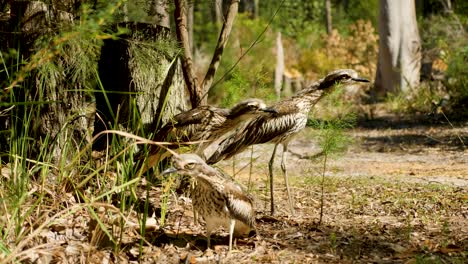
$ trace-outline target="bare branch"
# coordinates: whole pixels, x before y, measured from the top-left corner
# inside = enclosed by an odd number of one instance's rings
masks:
[[[280,10],[285,1],[286,0],[282,0],[279,5],[272,17],[270,19],[268,23],[263,30],[251,44],[241,55],[233,65],[210,87],[204,91],[202,98],[206,97],[210,89],[218,84],[224,80],[228,74],[232,72],[232,71],[239,63],[250,51],[256,44],[260,42],[260,40],[272,23],[274,19]]]
[[[201,100],[202,91],[198,84],[198,80],[195,74],[193,66],[193,62],[187,26],[187,12],[186,1],[182,0],[175,0],[175,9],[174,13],[176,26],[176,33],[178,40],[181,44],[184,51],[182,62],[182,69],[185,81],[189,91],[191,104],[193,108],[197,107]]]
[[[227,12],[226,19],[221,30],[217,45],[214,52],[213,57],[207,72],[201,86],[201,91],[205,91],[209,89],[209,88],[213,82],[216,71],[219,66],[221,59],[222,54],[225,47],[231,31],[233,23],[238,11],[239,0],[231,0],[231,2]],[[202,102],[206,102],[206,97],[203,97]]]

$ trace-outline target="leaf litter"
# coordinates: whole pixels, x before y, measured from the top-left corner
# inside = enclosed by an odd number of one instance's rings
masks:
[[[194,223],[190,197],[173,194],[169,195],[165,223],[161,224],[161,199],[163,192],[160,186],[147,187],[143,180],[139,186],[138,199],[143,201],[149,196],[150,213],[145,221],[143,237],[139,209],[132,207],[122,212],[117,204],[95,203],[80,205],[71,193],[58,195],[48,189],[49,196],[56,195],[64,212],[56,217],[57,209],[42,207],[43,212],[27,220],[22,228],[24,243],[12,239],[3,242],[2,247],[17,251],[13,258],[21,262],[59,263],[269,263],[463,263],[467,260],[468,238],[468,174],[468,154],[466,149],[451,142],[444,144],[444,138],[453,138],[452,134],[441,128],[430,128],[431,133],[439,136],[437,143],[427,144],[419,138],[405,141],[402,136],[422,133],[416,128],[407,128],[397,133],[393,130],[359,129],[348,132],[358,140],[344,156],[331,162],[326,174],[323,223],[318,225],[320,202],[320,183],[321,161],[303,159],[288,153],[288,165],[296,211],[295,215],[289,214],[283,178],[279,168],[275,170],[275,196],[278,210],[275,216],[269,216],[269,198],[266,179],[268,174],[267,163],[272,149],[272,145],[256,146],[253,155],[258,158],[252,168],[253,191],[257,212],[257,236],[237,239],[232,253],[227,251],[228,233],[220,229],[213,238],[214,247],[207,251],[204,225]],[[305,132],[293,141],[290,148],[295,152],[312,154],[318,150],[313,140]],[[249,180],[249,169],[244,169],[250,160],[249,151],[236,157],[235,179],[246,186]],[[219,166],[232,175],[232,161],[223,161]],[[0,260],[10,261],[11,251],[0,249]],[[455,132],[467,140],[468,132],[463,129]],[[2,222],[12,216],[2,211]],[[2,177],[11,177],[5,173],[2,169]],[[98,216],[99,222],[92,216],[93,212]]]

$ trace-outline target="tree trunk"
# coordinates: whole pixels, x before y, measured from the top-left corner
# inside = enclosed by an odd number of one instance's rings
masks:
[[[283,76],[285,68],[284,59],[284,52],[281,38],[281,34],[282,33],[278,32],[276,42],[276,53],[277,59],[275,71],[274,86],[276,95],[278,100],[280,100],[283,81]]]
[[[421,59],[421,44],[417,25],[414,0],[380,0],[379,29],[379,52],[377,70],[375,84],[373,91],[374,96],[383,96],[389,93],[407,92],[417,87],[419,83]]]
[[[166,41],[170,31],[165,27],[142,23],[121,23],[119,26],[128,28],[130,32],[119,40],[106,39],[101,50],[101,56],[99,62],[99,76],[106,93],[99,92],[95,94],[98,115],[95,121],[94,135],[104,130],[113,128],[117,126],[137,134],[141,129],[152,132],[167,121],[170,117],[188,108],[187,103],[184,99],[188,97],[183,80],[179,61],[175,58],[176,54],[169,54],[165,51],[158,50],[157,45],[142,45],[138,43],[145,42],[156,43]],[[104,136],[94,143],[93,149],[100,150],[105,149],[108,143]]]
[[[202,100],[202,104],[205,104],[207,100],[207,94],[213,82],[215,74],[219,66],[221,59],[222,54],[229,38],[234,21],[238,11],[239,0],[231,0],[228,9],[227,8],[226,20],[223,25],[219,36],[217,45],[216,45],[212,59],[207,71],[207,72],[201,85],[201,91],[203,91]]]
[[[81,83],[73,81],[76,69],[70,62],[69,58],[75,56],[73,49],[67,49],[68,42],[60,43],[66,46],[63,51],[59,48],[57,54],[49,57],[50,53],[44,52],[46,48],[40,50],[48,56],[27,70],[23,68],[19,71],[27,76],[10,91],[11,95],[8,101],[15,106],[10,110],[11,115],[6,127],[0,127],[15,130],[12,140],[29,137],[34,139],[34,144],[25,148],[29,151],[21,154],[26,158],[43,160],[48,159],[56,164],[65,164],[73,158],[74,150],[83,148],[91,140],[93,106],[87,101],[86,92],[87,87]],[[15,48],[23,61],[17,63],[37,60],[38,49],[35,43],[39,37],[49,36],[51,40],[57,34],[55,25],[72,22],[73,16],[69,13],[53,8],[40,1],[10,1],[10,27],[11,37],[5,45],[9,48]],[[9,147],[4,142],[0,142],[0,148]],[[52,70],[44,66],[53,66]],[[12,63],[7,62],[7,65],[16,65]],[[42,154],[46,153],[48,156],[40,155],[43,149]],[[5,124],[0,120],[1,126]]]
[[[189,3],[188,3],[187,22],[187,27],[189,39],[190,53],[191,51],[192,55],[193,57],[194,48],[193,39],[193,35],[194,17],[194,4],[195,3],[191,2]]]
[[[325,10],[326,28],[327,34],[330,35],[332,34],[332,22],[331,5],[331,0],[325,0]]]
[[[153,20],[153,24],[156,25],[162,26],[168,28],[170,28],[170,24],[169,7],[168,0],[152,0],[150,4],[150,6],[148,12],[149,15],[154,17]]]
[[[226,20],[222,27],[214,53],[206,74],[201,84],[198,83],[198,79],[193,68],[193,59],[190,51],[189,38],[186,13],[187,12],[186,1],[182,0],[175,0],[175,10],[174,14],[176,19],[176,31],[177,37],[183,48],[184,55],[182,62],[184,78],[190,94],[190,100],[193,108],[194,108],[201,104],[205,105],[207,101],[207,94],[213,82],[215,74],[219,66],[222,54],[227,43],[235,17],[238,11],[238,6],[239,0],[231,0],[228,9],[227,8]]]
[[[182,66],[183,75],[190,95],[190,101],[193,109],[200,104],[203,93],[199,85],[198,79],[195,73],[193,60],[191,50],[187,25],[187,8],[185,0],[175,0],[175,9],[174,14],[176,22],[176,33],[178,41],[181,43],[183,51]]]
[[[222,24],[224,19],[223,10],[223,1],[221,0],[215,0],[214,5],[215,21],[214,21],[215,23],[220,25]]]
[[[258,9],[258,4],[256,0],[240,0],[239,9],[239,13],[248,13],[250,18],[255,18],[256,10],[257,7]]]
[[[258,18],[259,14],[259,1],[261,0],[254,0],[254,7],[253,18]]]

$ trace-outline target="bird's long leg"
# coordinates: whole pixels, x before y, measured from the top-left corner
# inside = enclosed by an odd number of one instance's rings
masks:
[[[210,249],[211,247],[211,243],[210,238],[212,230],[212,226],[207,222],[206,226],[207,230],[207,249]]]
[[[274,215],[275,208],[274,204],[274,200],[273,181],[273,169],[274,159],[275,157],[278,144],[275,144],[272,156],[269,162],[269,172],[270,190],[270,200],[271,204],[270,213],[272,215]]]
[[[289,205],[291,214],[294,214],[294,203],[292,199],[288,178],[286,164],[286,158],[285,154],[288,150],[288,142],[284,142],[286,143],[283,143],[283,149],[281,161],[281,169],[282,169],[285,180],[285,183],[287,191]]]
[[[233,238],[233,234],[235,226],[236,221],[235,219],[231,219],[230,221],[229,234],[229,252],[231,252],[232,248]]]
[[[192,204],[193,213],[194,221],[195,225],[199,225],[200,224],[198,216],[198,213],[195,209],[193,205]]]

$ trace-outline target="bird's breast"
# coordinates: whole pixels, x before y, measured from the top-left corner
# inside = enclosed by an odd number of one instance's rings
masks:
[[[195,210],[206,219],[207,217],[216,218],[229,219],[229,215],[226,209],[226,205],[225,200],[222,194],[211,188],[199,182],[195,186],[192,193],[192,202]]]

